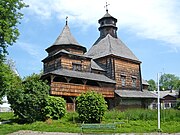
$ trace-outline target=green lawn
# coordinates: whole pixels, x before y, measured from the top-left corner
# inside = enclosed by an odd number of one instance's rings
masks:
[[[0,135],[2,135],[14,132],[20,130],[31,130],[36,131],[57,132],[75,132],[79,133],[81,132],[80,123],[78,123],[77,116],[79,116],[75,113],[67,113],[65,117],[64,117],[60,120],[55,120],[51,121],[51,120],[44,122],[35,122],[31,124],[17,124],[16,122],[16,118],[13,117],[13,113],[0,113],[0,121],[8,120],[12,120],[12,122],[6,124],[0,125]],[[126,123],[121,126],[117,126],[116,132],[123,133],[141,133],[156,132],[157,130],[157,120],[154,120],[153,117],[156,118],[153,116],[151,116],[149,110],[148,112],[148,116],[147,113],[142,114],[142,110],[140,110],[141,114],[141,118],[137,116],[134,118],[133,117],[134,113],[139,114],[133,110],[131,117],[126,117],[131,115],[129,111],[127,115],[126,114],[125,112],[111,111],[107,112],[102,122],[103,123],[111,123],[120,121],[124,121]],[[167,116],[166,118],[162,118],[161,124],[162,132],[171,133],[175,133],[180,132],[180,122],[178,118],[177,120],[172,117],[172,122]],[[173,117],[179,117],[180,110],[176,112],[173,111],[168,113],[174,115],[176,116]],[[152,120],[148,120],[150,116],[151,117],[152,117]],[[105,130],[104,132],[110,132]]]

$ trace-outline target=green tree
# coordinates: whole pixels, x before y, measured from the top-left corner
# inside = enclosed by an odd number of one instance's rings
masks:
[[[20,22],[20,19],[22,19],[23,15],[20,11],[22,8],[26,7],[25,3],[21,0],[0,0],[0,59],[3,59],[5,54],[7,54],[7,47],[12,44],[15,43],[19,35],[19,32],[17,26]]]
[[[46,99],[48,96],[49,86],[44,82],[40,79],[40,75],[36,74],[32,74],[32,75],[25,78],[22,84],[21,88],[14,90],[13,88],[8,94],[8,100],[11,105],[11,107],[13,110],[15,115],[19,117],[20,120],[22,120],[22,122],[33,122],[37,120],[41,120],[45,119],[45,116],[44,109],[46,105]]]
[[[16,74],[15,73],[10,66],[11,65],[9,65],[2,61],[0,61],[0,104],[2,103],[1,100],[2,102],[2,97],[8,94],[8,90],[9,91],[13,89],[18,89],[21,85],[21,78]]]
[[[178,80],[179,80],[179,77],[178,77],[173,74],[165,74],[161,75],[159,82],[161,87],[160,86],[161,90],[176,89]]]
[[[77,98],[77,111],[79,115],[79,119],[81,122],[90,123],[100,123],[103,117],[105,112],[107,109],[106,101],[105,101],[103,96],[102,95],[95,92],[87,92],[82,94],[78,97]]]
[[[149,91],[153,91],[157,89],[156,86],[156,84],[154,80],[152,79],[151,78],[148,82],[149,84],[148,89]]]
[[[65,100],[61,97],[48,96],[46,100],[46,106],[44,110],[45,110],[46,117],[48,118],[55,119],[59,119],[63,117],[65,115],[66,111],[66,104]]]
[[[175,90],[179,90],[180,92],[180,80],[177,80],[174,87]]]

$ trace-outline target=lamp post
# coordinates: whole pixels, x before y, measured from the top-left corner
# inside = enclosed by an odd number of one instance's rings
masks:
[[[160,98],[159,85],[159,72],[157,75],[157,85],[158,89],[157,87],[158,97],[158,131],[160,131]]]

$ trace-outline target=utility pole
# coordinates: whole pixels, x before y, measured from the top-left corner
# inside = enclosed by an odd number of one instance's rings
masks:
[[[160,131],[160,98],[159,85],[159,72],[157,75],[157,83],[158,87],[157,85],[158,89],[157,87],[158,95],[158,131]]]

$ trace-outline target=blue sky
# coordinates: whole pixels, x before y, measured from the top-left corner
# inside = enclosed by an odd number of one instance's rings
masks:
[[[111,15],[118,19],[118,36],[134,53],[142,63],[141,65],[142,77],[147,80],[152,79],[156,80],[157,74],[158,72],[174,74],[180,77],[180,22],[179,24],[180,16],[180,0],[121,0],[109,0],[110,5],[108,8]],[[39,73],[43,66],[41,60],[47,56],[45,49],[53,44],[65,25],[65,19],[68,15],[68,24],[73,35],[79,43],[89,49],[99,36],[98,26],[99,28],[98,20],[105,14],[105,10],[104,6],[106,2],[105,0],[53,0],[24,0],[30,7],[23,10],[24,17],[21,21],[21,23],[18,27],[21,34],[18,40],[13,46],[8,48],[9,54],[8,58],[14,59],[17,70],[22,78],[33,73]]]

